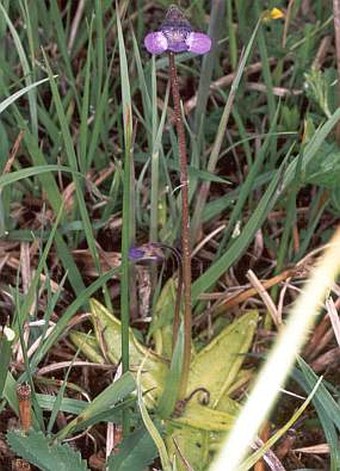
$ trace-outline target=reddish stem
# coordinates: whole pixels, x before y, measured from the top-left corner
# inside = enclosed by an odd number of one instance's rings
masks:
[[[169,52],[169,69],[173,100],[175,121],[176,125],[178,142],[182,207],[181,233],[182,255],[183,296],[184,298],[184,355],[179,395],[180,399],[185,397],[186,393],[190,366],[191,347],[192,314],[191,291],[191,254],[190,233],[189,210],[189,192],[188,169],[184,123],[182,117],[180,101],[179,85],[174,53]]]

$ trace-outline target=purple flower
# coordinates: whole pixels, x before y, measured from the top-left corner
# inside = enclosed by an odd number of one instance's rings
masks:
[[[145,251],[137,247],[132,246],[129,250],[128,256],[129,260],[134,261],[138,261],[142,260],[145,256]]]
[[[159,31],[147,34],[144,40],[145,48],[152,54],[160,54],[166,51],[169,51],[174,53],[187,52],[192,52],[198,54],[204,54],[210,51],[212,45],[212,41],[210,37],[203,33],[193,31],[191,25],[182,12],[176,5],[171,5],[168,10],[164,21],[161,26]]]
[[[162,249],[161,245],[154,243],[147,243],[137,247],[134,246],[129,249],[129,260],[133,262],[141,262],[154,261],[159,262],[165,260],[165,256]]]

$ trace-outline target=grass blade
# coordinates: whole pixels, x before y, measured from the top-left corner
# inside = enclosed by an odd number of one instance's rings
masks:
[[[123,188],[123,215],[122,238],[121,248],[122,258],[121,297],[122,346],[122,364],[124,373],[129,370],[129,337],[130,307],[129,303],[130,295],[130,274],[128,252],[131,245],[132,234],[131,233],[131,218],[132,220],[130,195],[131,187],[131,172],[132,164],[131,160],[132,146],[132,112],[128,66],[121,22],[118,12],[118,5],[116,6],[117,14],[117,25],[119,49],[122,100],[123,110],[124,144],[124,165]]]

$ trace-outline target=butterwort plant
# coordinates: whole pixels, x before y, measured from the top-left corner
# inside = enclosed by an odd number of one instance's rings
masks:
[[[208,35],[194,30],[182,11],[175,5],[171,5],[167,11],[165,18],[158,31],[148,33],[144,40],[144,44],[149,53],[153,55],[167,53],[169,58],[169,74],[173,99],[174,115],[177,133],[179,157],[180,179],[182,213],[181,226],[182,271],[183,288],[179,285],[179,289],[183,294],[183,304],[184,344],[182,369],[178,399],[184,399],[187,388],[191,355],[192,308],[191,293],[191,253],[190,232],[188,164],[184,123],[181,111],[179,83],[175,59],[175,55],[184,52],[191,52],[195,54],[206,54],[212,49],[212,40]],[[179,323],[174,321],[174,339],[178,338]]]

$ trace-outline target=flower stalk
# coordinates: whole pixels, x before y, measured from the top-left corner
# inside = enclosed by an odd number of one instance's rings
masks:
[[[178,294],[183,292],[184,322],[184,344],[182,369],[178,399],[182,400],[186,397],[191,355],[192,308],[191,295],[191,253],[189,207],[189,192],[188,167],[184,123],[182,118],[178,77],[174,54],[189,52],[200,55],[209,52],[212,46],[212,40],[208,35],[194,30],[182,11],[175,5],[171,5],[166,14],[165,18],[158,31],[148,33],[144,39],[144,45],[149,52],[155,55],[168,52],[169,60],[169,72],[173,101],[175,121],[177,132],[179,156],[180,178],[182,212],[181,229],[182,269],[179,278]],[[180,324],[179,313],[179,302],[176,303],[173,327],[174,347],[178,337]]]
[[[174,116],[177,133],[179,157],[181,198],[182,213],[181,224],[182,271],[183,283],[184,325],[184,354],[179,394],[180,398],[185,398],[189,373],[191,354],[192,309],[191,294],[191,255],[190,232],[189,205],[189,191],[188,166],[184,125],[182,117],[180,101],[179,83],[174,53],[169,50],[169,73],[173,100],[174,112]],[[174,332],[174,338],[177,338],[177,332]],[[178,325],[176,330],[178,331]]]

